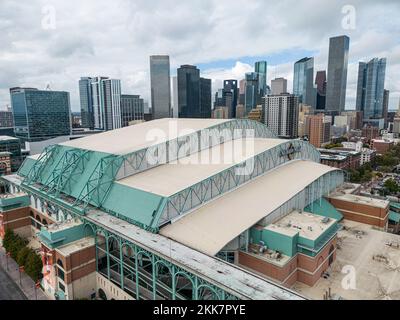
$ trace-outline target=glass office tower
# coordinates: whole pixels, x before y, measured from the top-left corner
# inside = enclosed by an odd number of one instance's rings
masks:
[[[356,107],[357,111],[363,111],[364,117],[365,120],[372,119],[379,119],[384,117],[384,91],[386,67],[386,58],[379,59],[375,58],[367,63],[361,62],[359,64],[359,69],[357,91],[357,96]]]
[[[267,93],[267,61],[259,61],[255,63],[255,73],[257,73],[259,78],[258,89],[258,93],[259,97],[258,102],[260,102],[262,97],[264,97]]]
[[[32,142],[41,141],[57,137],[71,134],[71,121],[70,98],[68,92],[59,91],[39,90],[35,88],[23,88],[18,87],[10,89],[10,95],[14,118],[15,136],[25,142]]]
[[[94,119],[92,95],[91,88],[91,84],[94,78],[86,77],[82,77],[79,81],[79,87],[80,101],[81,111],[82,127],[85,128],[94,129]]]
[[[316,104],[316,99],[314,87],[314,58],[310,58],[306,57],[296,62],[294,66],[293,94],[299,97],[299,102],[310,106],[314,109]]]
[[[170,63],[169,56],[165,55],[155,55],[150,57],[150,67],[151,89],[151,101],[152,113],[153,119],[157,119],[166,118],[172,117],[171,108],[171,99],[170,76]]]
[[[211,79],[200,78],[200,71],[196,66],[188,65],[183,65],[177,70],[178,84],[178,100],[179,118],[211,118],[211,107],[212,103],[211,92]]]
[[[350,39],[347,35],[330,38],[328,66],[327,94],[326,96],[326,110],[337,114],[345,110],[347,81],[348,59]]]
[[[259,94],[259,78],[258,73],[252,73],[254,72],[250,73],[246,73],[245,97],[245,113],[246,115],[253,109],[257,107]]]

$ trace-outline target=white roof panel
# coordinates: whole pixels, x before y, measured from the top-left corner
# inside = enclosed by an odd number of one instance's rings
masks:
[[[169,163],[143,172],[121,180],[117,182],[124,185],[151,193],[167,197],[172,195],[231,167],[267,150],[287,142],[286,140],[280,139],[271,139],[255,138],[247,141],[245,140],[239,140],[222,144],[206,150],[201,151],[190,156],[178,160],[177,163]]]
[[[161,229],[160,234],[179,242],[201,252],[214,256],[231,241],[273,212],[324,174],[337,169],[309,161],[295,161],[278,168],[211,202],[201,207],[172,224]]]
[[[217,119],[161,119],[143,123],[90,136],[63,143],[61,145],[73,147],[88,150],[118,155],[125,155],[154,145],[155,141],[155,136],[158,137],[164,132],[165,138],[161,141],[156,140],[161,143],[181,137],[191,133],[198,131],[226,122],[231,120]]]

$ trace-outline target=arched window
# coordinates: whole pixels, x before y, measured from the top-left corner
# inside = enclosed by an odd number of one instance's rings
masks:
[[[60,279],[64,281],[65,279],[65,274],[63,270],[64,269],[62,261],[59,258],[57,261],[57,274]]]
[[[99,289],[98,292],[99,298],[103,300],[107,300],[107,297],[103,289]]]
[[[49,225],[48,224],[46,220],[44,219],[43,218],[42,224],[45,226]]]

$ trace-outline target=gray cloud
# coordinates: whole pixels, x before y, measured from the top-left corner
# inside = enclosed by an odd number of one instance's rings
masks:
[[[152,54],[170,54],[172,69],[184,63],[204,63],[228,59],[236,60],[244,56],[266,56],[298,48],[316,52],[316,69],[326,69],[329,36],[348,33],[351,39],[348,105],[352,106],[354,102],[358,60],[365,60],[377,56],[388,56],[388,63],[386,87],[392,91],[391,106],[395,107],[400,96],[400,45],[399,41],[400,25],[398,18],[400,11],[400,1],[345,0],[331,1],[303,0],[299,1],[233,0],[115,0],[59,1],[37,0],[25,1],[1,0],[0,5],[0,41],[2,48],[0,52],[0,106],[9,103],[8,87],[19,85],[36,86],[43,89],[49,82],[53,90],[70,90],[72,108],[79,111],[78,78],[85,75],[105,75],[122,79],[123,92],[140,94],[147,99],[149,95],[149,65],[148,56]],[[241,77],[241,72],[251,70],[252,66],[238,62],[233,68],[202,70],[205,75],[211,77],[216,88],[223,78]],[[343,30],[341,23],[343,16],[342,7],[349,4],[356,7],[357,26],[355,30]],[[56,14],[56,29],[42,29],[43,7],[53,4]],[[294,61],[271,67],[269,71],[270,77],[285,76],[291,81]]]

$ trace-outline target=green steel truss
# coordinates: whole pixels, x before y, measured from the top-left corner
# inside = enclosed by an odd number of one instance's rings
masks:
[[[217,284],[211,283],[200,275],[196,274],[189,268],[175,264],[173,259],[163,257],[135,243],[124,238],[100,225],[95,224],[85,216],[81,216],[79,209],[43,192],[33,186],[21,185],[20,188],[30,194],[36,204],[39,198],[41,203],[50,202],[56,212],[61,212],[64,218],[68,216],[80,219],[91,231],[84,233],[88,236],[95,235],[97,271],[134,297],[141,299],[149,299],[161,297],[175,299],[190,299],[201,300],[209,299],[230,300],[243,299],[247,297],[238,297],[232,292],[227,292]],[[314,202],[323,196],[327,195],[344,181],[344,175],[342,171],[336,170],[327,173],[308,186],[304,190],[268,216],[261,224],[269,224],[280,218],[295,208],[301,209]],[[106,241],[101,245],[99,236],[105,237]],[[147,286],[147,290],[142,288]]]
[[[115,177],[123,161],[121,157],[111,155],[101,159],[98,163],[86,184],[82,190],[79,196],[75,201],[74,206],[80,207],[80,209],[85,211],[89,205],[92,205],[99,208],[101,207],[115,179]]]
[[[150,228],[157,229],[174,219],[238,187],[252,180],[285,163],[296,160],[310,160],[316,162],[320,162],[320,155],[318,151],[307,142],[296,140],[281,144],[276,147],[256,155],[249,160],[242,162],[175,194],[169,197],[153,222]],[[247,166],[251,169],[243,174],[238,175],[238,170]]]
[[[123,162],[116,178],[119,180],[169,162],[172,162],[196,152],[209,148],[219,144],[224,141],[228,141],[245,137],[247,130],[251,130],[256,138],[276,138],[276,136],[269,130],[267,126],[258,122],[246,119],[234,119],[196,132],[149,147],[123,156]],[[157,154],[157,152],[164,152],[165,156],[155,160],[150,164],[146,157],[150,154]],[[197,144],[195,150],[186,150],[187,143],[194,141]]]
[[[71,184],[77,181],[73,178],[80,176],[84,172],[85,168],[85,163],[88,159],[91,152],[85,150],[79,149],[73,149],[65,152],[48,178],[41,188],[41,191],[44,191],[57,197],[58,197],[61,192],[65,192],[66,194],[70,194],[71,190]]]
[[[61,147],[58,145],[53,145],[45,148],[44,150],[30,170],[28,174],[25,178],[23,182],[28,185],[31,185],[40,181],[41,175],[44,169],[47,165],[49,165],[55,161],[55,157]]]
[[[228,292],[193,273],[178,266],[173,263],[141,247],[136,244],[119,237],[99,226],[90,222],[85,222],[85,228],[88,234],[92,234],[95,238],[96,258],[96,262],[97,271],[110,281],[115,284],[138,300],[158,300],[162,299],[175,300],[232,300],[245,299],[245,297],[237,297],[233,293]]]

